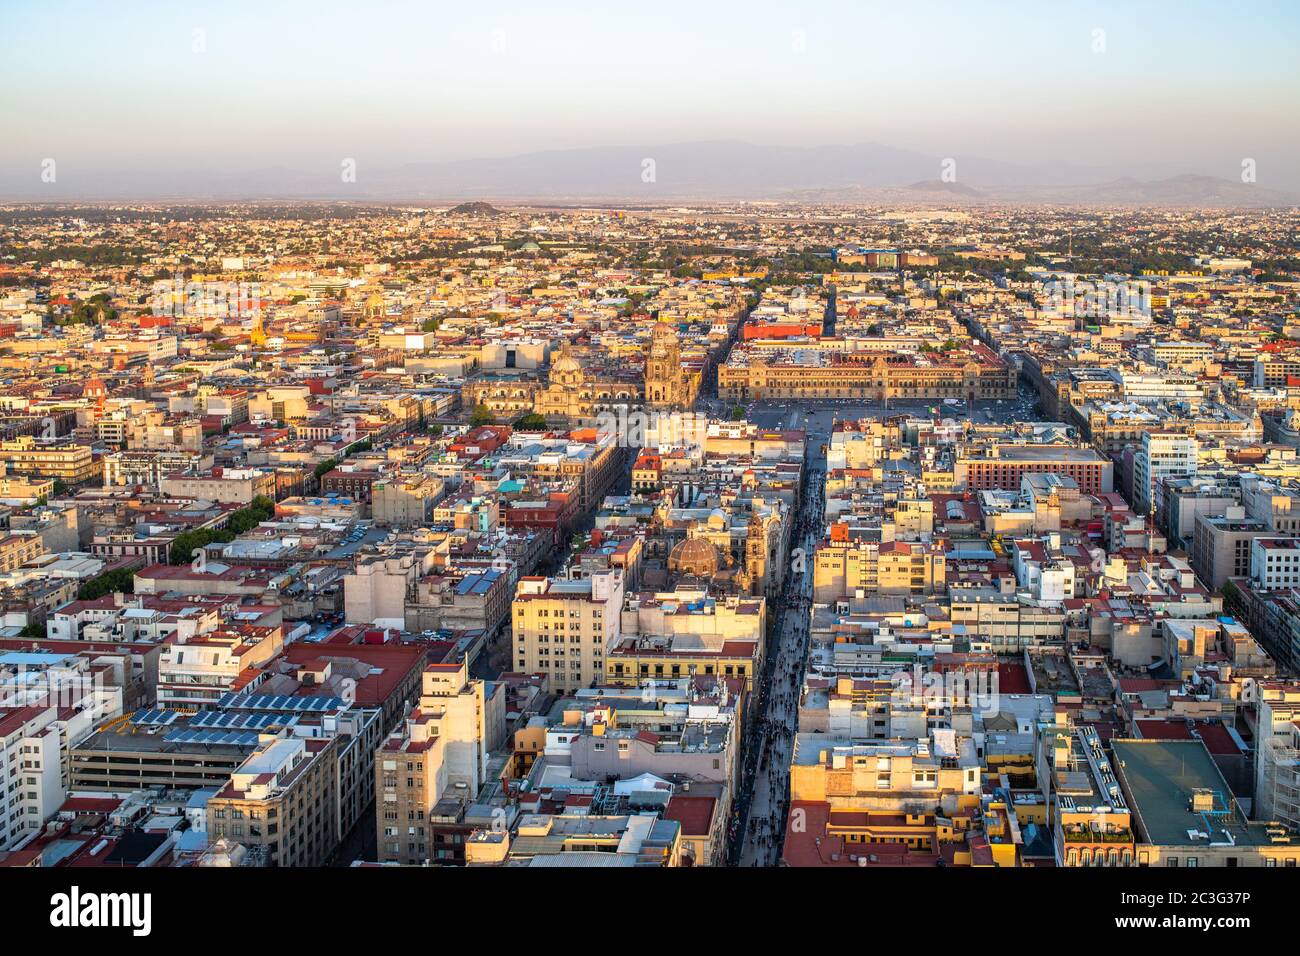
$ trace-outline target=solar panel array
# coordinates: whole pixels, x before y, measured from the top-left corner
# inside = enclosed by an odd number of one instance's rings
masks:
[[[279,711],[290,713],[316,713],[342,709],[347,706],[343,699],[335,696],[254,695],[241,697],[236,694],[225,694],[217,703],[218,708],[235,708],[246,710]]]
[[[140,726],[167,726],[179,719],[182,716],[180,712],[161,709],[138,710],[130,719],[131,723]]]
[[[259,741],[259,734],[254,731],[239,731],[188,729],[182,729],[167,733],[163,739],[169,742],[183,743],[222,744],[242,746],[256,746]]]
[[[298,722],[300,715],[280,712],[254,712],[212,710],[201,710],[192,717],[189,723],[189,727],[231,730],[239,729],[250,730],[260,730],[274,726],[289,726]]]

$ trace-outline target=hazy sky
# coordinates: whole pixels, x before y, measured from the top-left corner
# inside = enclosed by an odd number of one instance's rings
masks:
[[[787,145],[876,142],[944,155],[975,154],[1019,163],[1169,163],[1168,174],[1191,171],[1235,177],[1242,157],[1255,157],[1265,186],[1269,169],[1300,169],[1299,3],[1162,0],[1115,2],[929,2],[906,0],[808,3],[608,0],[604,2],[296,2],[82,2],[3,0],[0,27],[0,183],[37,170],[44,156],[82,173],[159,163],[228,169],[336,165],[342,155],[373,165],[497,155],[556,147],[651,144],[723,138]]]

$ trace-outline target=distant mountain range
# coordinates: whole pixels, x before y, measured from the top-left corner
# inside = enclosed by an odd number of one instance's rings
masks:
[[[1189,171],[1173,175],[1153,167],[1103,168],[1056,164],[1023,165],[976,157],[945,158],[878,144],[789,147],[716,140],[645,147],[606,147],[541,151],[506,157],[374,167],[359,163],[354,183],[343,183],[336,166],[313,171],[276,167],[243,171],[186,169],[175,165],[109,174],[96,171],[94,180],[78,179],[82,170],[61,168],[58,185],[41,184],[34,174],[18,182],[14,171],[0,179],[0,198],[32,201],[78,199],[173,199],[202,200],[307,199],[438,204],[465,201],[564,201],[785,200],[962,204],[1004,202],[1184,206],[1287,206],[1300,204],[1300,195]]]

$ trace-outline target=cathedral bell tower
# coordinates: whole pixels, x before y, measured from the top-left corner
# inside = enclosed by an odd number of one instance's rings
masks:
[[[685,403],[685,388],[684,373],[681,365],[680,350],[677,330],[666,322],[659,322],[654,326],[645,371],[645,399],[648,406],[654,408],[682,408]]]

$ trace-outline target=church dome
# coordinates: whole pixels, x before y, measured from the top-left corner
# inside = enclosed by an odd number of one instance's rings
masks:
[[[668,561],[669,570],[676,573],[693,575],[700,577],[711,577],[717,573],[719,562],[716,548],[704,538],[686,538],[675,546],[670,554]]]

